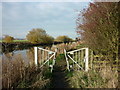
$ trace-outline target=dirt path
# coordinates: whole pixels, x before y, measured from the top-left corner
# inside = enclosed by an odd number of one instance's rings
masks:
[[[57,60],[55,67],[54,65],[53,75],[52,84],[53,88],[68,88],[69,87],[68,84],[65,72],[66,68],[66,64],[65,60],[59,60],[58,62]]]

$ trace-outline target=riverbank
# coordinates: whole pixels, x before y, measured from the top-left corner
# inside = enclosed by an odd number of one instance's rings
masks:
[[[64,42],[60,42],[48,43],[39,43],[35,44],[28,42],[14,42],[8,43],[4,42],[0,42],[1,52],[2,53],[7,53],[11,52],[15,50],[21,50],[28,49],[35,46],[40,46],[44,48],[47,47],[52,47],[50,46],[55,45],[63,43]],[[66,42],[64,43],[68,43],[70,42]]]
[[[55,51],[56,47],[57,49],[56,62],[54,67],[53,68],[53,73],[50,72],[48,64],[45,65],[42,70],[43,73],[42,74],[39,68],[37,72],[35,68],[34,67],[35,63],[34,58],[34,48],[32,48],[28,51],[27,51],[26,55],[28,55],[28,64],[25,64],[25,65],[29,65],[25,69],[24,66],[25,60],[23,57],[21,59],[20,56],[16,57],[7,55],[7,57],[10,59],[8,60],[4,58],[3,58],[2,62],[3,61],[2,65],[3,73],[5,77],[2,77],[4,82],[6,83],[5,86],[7,86],[8,85],[11,89],[11,85],[14,85],[16,82],[16,80],[20,80],[20,81],[17,85],[12,87],[25,88],[34,88],[32,87],[39,88],[80,88],[102,88],[100,87],[108,88],[112,87],[113,88],[117,88],[118,86],[118,81],[117,83],[118,76],[118,72],[117,68],[114,71],[111,64],[109,60],[110,65],[103,63],[104,65],[104,67],[100,67],[103,65],[100,62],[101,60],[102,62],[103,58],[99,57],[96,58],[96,55],[93,55],[89,52],[90,55],[89,60],[89,70],[90,71],[86,72],[80,70],[79,72],[75,64],[69,60],[68,59],[70,66],[70,72],[66,71],[67,67],[64,54],[64,50],[65,48],[67,52],[76,49],[78,49],[85,46],[79,43],[71,43],[67,44],[61,43],[63,44],[54,45],[53,44],[51,48],[46,47],[45,49],[52,51]],[[44,56],[42,52],[39,50],[38,49],[39,56],[43,58],[39,58],[38,56],[38,65],[40,64],[44,57],[45,58],[46,58],[46,54],[44,51]],[[76,61],[75,57],[76,57],[78,53],[76,53],[76,56],[74,53],[74,58]],[[98,61],[99,63],[94,64],[96,63],[93,62]],[[95,68],[95,65],[99,67],[100,68]],[[103,60],[105,61],[107,60],[105,59]],[[117,66],[117,64],[113,64],[115,65]],[[8,62],[8,63],[6,62],[7,60]],[[42,84],[43,86],[43,87],[41,86]],[[22,60],[23,62],[20,61]],[[10,84],[11,83],[12,83],[14,84]],[[14,81],[15,79],[15,83]],[[92,59],[91,57],[92,56]],[[3,66],[4,65],[6,66]],[[39,77],[41,78],[38,78]]]

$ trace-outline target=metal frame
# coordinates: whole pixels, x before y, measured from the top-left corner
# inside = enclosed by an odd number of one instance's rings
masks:
[[[87,48],[83,48],[75,50],[67,52],[66,51],[64,48],[65,59],[66,58],[67,67],[68,71],[70,71],[70,67],[69,60],[72,60],[73,63],[77,65],[76,66],[80,68],[80,69],[84,71],[88,71],[89,67],[88,68],[89,54],[89,49]],[[41,69],[48,61],[48,64],[51,68],[51,73],[53,69],[54,64],[55,66],[56,57],[57,49],[55,49],[55,52],[48,50],[38,47],[34,47],[35,57],[35,65],[38,66],[38,49],[43,50],[41,51],[45,51],[49,54],[47,54],[47,59],[45,60],[44,61],[42,57],[41,63],[42,63],[40,67]],[[81,64],[77,62],[80,61],[84,61],[85,63],[85,69],[80,65]],[[52,61],[52,65],[49,65],[49,62],[51,58],[53,58]],[[83,56],[85,57],[83,59],[80,59],[80,56],[84,57]],[[83,50],[85,50],[85,56],[83,54]],[[71,53],[73,56],[72,58],[70,55]],[[48,55],[52,54],[51,55],[51,56]],[[74,59],[75,57],[76,59],[77,60]],[[44,55],[43,53],[42,55]]]
[[[38,66],[38,55],[39,53],[38,53],[38,50],[46,51],[47,52],[47,59],[46,60],[43,60],[43,57],[41,61],[41,65],[40,66],[41,69],[48,62],[48,64],[51,69],[51,72],[53,71],[53,66],[55,65],[55,61],[56,61],[56,53],[57,53],[57,49],[55,49],[55,52],[38,47],[34,47],[35,65]],[[52,59],[53,61],[52,61],[52,65],[49,65],[49,62],[51,58],[54,58]],[[43,56],[42,57],[44,56],[44,52],[42,53]],[[48,55],[52,54],[51,56]],[[44,62],[45,61],[45,62]]]
[[[77,55],[80,56],[80,53],[83,55],[83,50],[85,50],[85,55],[84,59],[85,65],[85,71],[88,71],[89,67],[88,68],[89,55],[89,49],[87,48],[82,48],[80,49],[75,50],[67,52],[66,51],[64,48],[65,59],[66,57],[67,68],[69,72],[70,70],[69,66],[70,67],[69,63],[69,59],[73,61],[76,65],[77,66],[82,70],[84,70],[82,66],[81,67],[79,63],[77,62],[80,60],[81,60],[79,56],[79,60],[77,57]],[[74,59],[75,55],[74,57],[75,54],[76,52],[76,60],[74,60]],[[69,55],[72,54],[73,56],[73,58]],[[82,52],[81,53],[81,51],[82,51]]]

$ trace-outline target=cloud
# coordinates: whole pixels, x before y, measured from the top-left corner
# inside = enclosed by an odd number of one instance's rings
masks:
[[[2,2],[89,2],[94,0],[2,0]],[[119,0],[115,0],[117,1]],[[99,1],[100,1],[101,0],[99,0]],[[103,1],[104,1],[105,0],[103,0]],[[112,1],[113,0],[111,0],[111,1]]]
[[[53,2],[55,3],[49,2],[51,3],[45,2],[38,2],[40,3],[32,2],[32,3],[30,2],[12,3],[6,2],[8,3],[3,3],[3,26],[4,34],[8,33],[6,34],[14,35],[14,37],[25,37],[26,33],[27,32],[33,28],[42,28],[46,30],[50,35],[58,36],[60,34],[67,34],[73,36],[75,36],[75,34],[73,35],[71,34],[74,33],[75,33],[75,19],[76,21],[77,15],[76,10],[81,10],[85,7],[84,6],[88,5],[88,3],[62,3],[64,2],[58,3]],[[25,34],[16,35],[18,34],[16,33],[21,33],[21,32]],[[53,32],[56,32],[56,34],[53,34]],[[70,31],[71,33],[69,33]],[[66,30],[68,31],[65,31]]]
[[[0,3],[0,38],[2,35],[2,3]]]
[[[3,3],[3,18],[6,19],[13,21],[16,20],[22,20],[26,18],[33,18],[34,20],[39,19],[46,19],[50,17],[65,17],[67,18],[72,16],[73,15],[69,13],[72,13],[74,11],[71,6],[68,6],[70,5],[63,3],[65,4],[61,3],[26,3],[24,6],[24,3],[12,3],[8,4],[4,3],[6,4]],[[64,14],[65,13],[67,14]],[[9,18],[10,17],[12,18]]]
[[[0,0],[0,2],[119,2],[120,0]]]

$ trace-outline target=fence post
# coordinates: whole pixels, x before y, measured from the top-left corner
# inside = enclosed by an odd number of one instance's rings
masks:
[[[38,61],[38,52],[37,47],[34,47],[34,49],[35,55],[34,53],[35,57],[35,64],[37,67]]]
[[[88,58],[89,54],[88,48],[86,48],[85,51],[85,71],[88,71],[89,67],[88,68],[88,64],[89,56]]]
[[[69,63],[66,51],[64,48],[65,59],[66,58],[67,67],[68,71],[70,71],[69,67]]]

